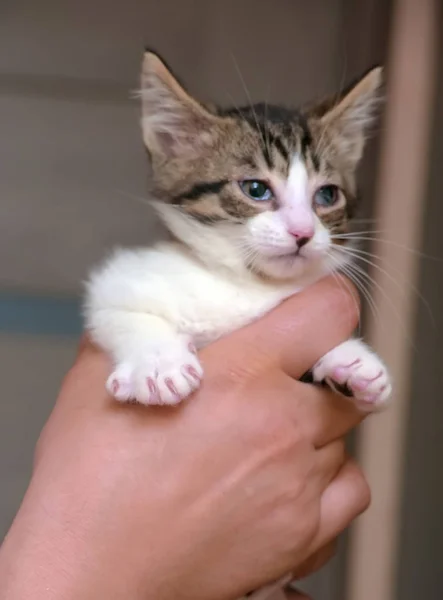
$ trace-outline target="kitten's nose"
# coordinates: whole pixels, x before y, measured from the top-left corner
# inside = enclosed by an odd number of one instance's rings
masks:
[[[307,244],[312,238],[313,237],[301,236],[295,236],[297,241],[298,248],[301,248]]]
[[[298,248],[301,248],[307,244],[312,238],[314,234],[314,231],[309,228],[310,229],[298,230],[291,230],[291,228],[288,232],[295,238],[297,242]]]

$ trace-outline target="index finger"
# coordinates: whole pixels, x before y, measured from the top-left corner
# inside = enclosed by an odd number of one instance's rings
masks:
[[[306,436],[316,448],[320,448],[345,436],[360,423],[367,415],[359,411],[352,399],[346,397],[336,393],[324,387],[296,382],[292,382],[294,386],[294,400],[291,405],[286,407],[285,414],[292,417],[298,426],[303,428]],[[305,387],[301,393],[300,386]]]

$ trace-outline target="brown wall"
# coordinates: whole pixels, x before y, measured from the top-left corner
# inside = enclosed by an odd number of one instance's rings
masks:
[[[128,97],[137,84],[140,56],[145,43],[159,49],[196,94],[226,103],[248,101],[232,57],[237,61],[252,98],[294,103],[332,91],[380,58],[379,43],[385,29],[375,7],[383,2],[338,0],[275,0],[271,3],[250,0],[215,2],[204,0],[129,0],[125,2],[42,0],[36,3],[29,0],[2,7],[0,23],[0,112],[2,119],[0,150],[0,286],[18,289],[73,293],[92,260],[96,260],[112,243],[140,243],[156,234],[157,226],[142,203],[130,196],[144,196],[146,172],[138,127],[138,105]]]

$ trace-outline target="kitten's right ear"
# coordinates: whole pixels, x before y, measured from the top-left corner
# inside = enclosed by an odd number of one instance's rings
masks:
[[[141,77],[142,122],[143,138],[145,145],[152,156],[160,156],[167,159],[174,158],[185,152],[188,156],[198,150],[202,151],[201,145],[210,143],[209,131],[216,117],[210,113],[187,93],[157,54],[150,51],[146,51],[143,58]]]
[[[313,115],[319,120],[322,132],[329,130],[337,151],[355,168],[362,155],[367,130],[375,119],[377,106],[380,102],[379,90],[382,84],[382,67],[375,67],[353,85],[348,88],[335,102],[330,99],[314,108]]]

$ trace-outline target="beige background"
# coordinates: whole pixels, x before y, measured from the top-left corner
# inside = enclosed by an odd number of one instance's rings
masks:
[[[17,289],[69,293],[75,292],[89,265],[114,243],[139,243],[155,235],[156,227],[145,207],[131,196],[144,196],[146,171],[138,127],[138,106],[129,93],[137,87],[140,58],[145,44],[158,48],[196,95],[213,98],[223,103],[248,101],[235,66],[234,55],[253,98],[297,103],[314,95],[334,92],[346,76],[354,76],[346,55],[346,30],[342,2],[331,0],[257,2],[252,0],[222,2],[165,0],[161,2],[130,0],[116,4],[103,1],[30,0],[0,8],[0,112],[2,119],[0,146],[0,286]]]
[[[138,107],[129,94],[137,85],[140,56],[145,43],[159,50],[195,94],[224,103],[248,101],[235,64],[236,60],[253,98],[296,103],[334,90],[385,56],[390,3],[382,0],[242,0],[221,2],[205,0],[130,0],[123,2],[48,0],[18,2],[5,2],[0,10],[0,289],[56,295],[75,295],[89,266],[116,243],[140,244],[160,234],[157,223],[137,197],[144,197],[147,172],[138,129]],[[439,466],[443,450],[441,388],[441,335],[443,324],[439,316],[443,271],[438,262],[420,262],[420,286],[436,318],[436,326],[430,326],[423,307],[419,307],[411,372],[404,375],[413,386],[405,402],[411,405],[406,448],[406,475],[402,497],[400,556],[396,599],[442,598],[443,520],[438,517],[443,500],[443,481]],[[60,380],[72,360],[76,340],[46,337],[0,335],[0,374],[4,399],[0,403],[0,530],[5,532],[26,486],[35,440],[55,397]],[[422,199],[426,207],[424,249],[432,255],[443,256],[441,182],[441,83],[443,79],[440,66],[430,180]],[[318,600],[343,600],[344,551],[333,564],[308,584]],[[361,176],[364,203],[369,214],[375,179],[374,159],[378,149],[377,140],[370,147]],[[386,320],[386,331],[396,332],[399,326],[394,317]],[[402,210],[401,198],[393,198],[398,211]],[[415,2],[416,11],[426,3]]]

